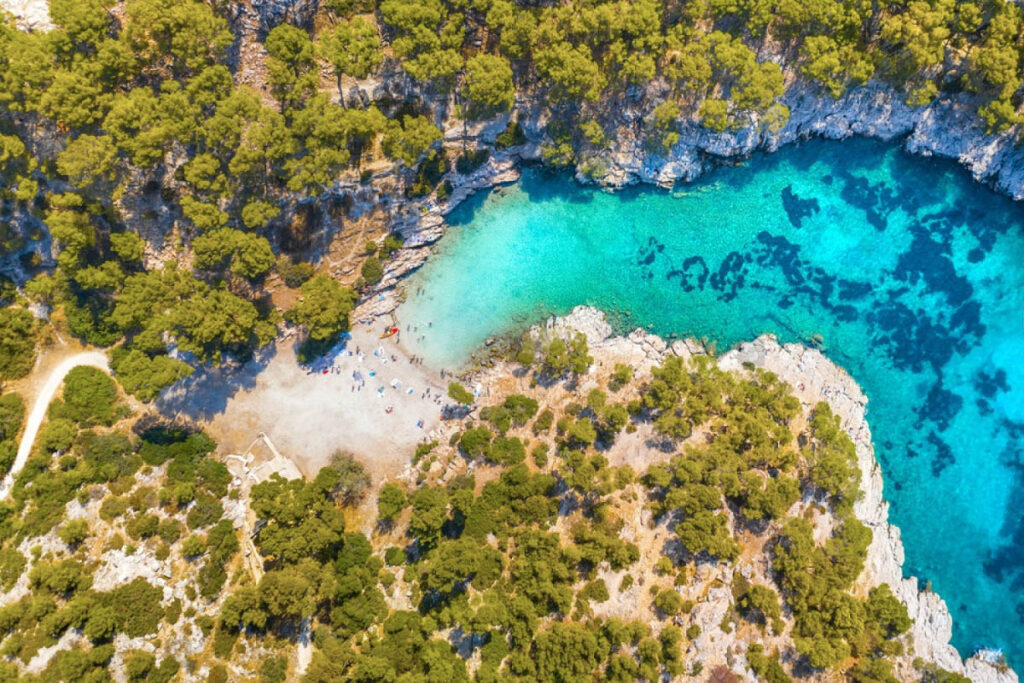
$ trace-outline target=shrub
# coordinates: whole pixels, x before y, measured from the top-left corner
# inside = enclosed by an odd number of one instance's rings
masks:
[[[596,441],[597,433],[592,421],[588,418],[582,418],[571,423],[565,431],[566,437],[570,443],[585,447],[591,445]]]
[[[78,432],[75,423],[70,420],[62,418],[49,419],[39,436],[39,444],[46,451],[51,453],[66,452],[70,449]]]
[[[36,348],[35,340],[36,324],[35,319],[29,311],[22,308],[5,307],[0,309],[0,379],[16,379],[29,373],[33,366]]]
[[[541,413],[534,422],[532,429],[535,435],[549,432],[554,422],[554,414],[550,409],[546,409]]]
[[[280,657],[272,657],[264,660],[260,668],[260,683],[283,683],[286,681],[287,665],[287,658]]]
[[[460,384],[456,382],[451,382],[448,387],[448,396],[453,400],[463,405],[470,405],[476,400],[472,393],[467,390]]]
[[[298,288],[313,276],[315,270],[311,264],[303,262],[296,262],[284,254],[278,257],[276,264],[277,271],[287,286],[291,288]]]
[[[91,573],[80,563],[74,560],[64,560],[54,562],[38,561],[29,572],[29,584],[34,588],[41,587],[57,595],[64,595],[74,591],[87,589],[92,581]]]
[[[406,495],[403,489],[396,485],[391,483],[386,483],[382,489],[378,497],[378,516],[380,520],[390,523],[407,505]]]
[[[26,558],[15,548],[11,547],[0,549],[0,587],[4,592],[8,591],[13,587],[24,570],[27,563]]]
[[[151,673],[148,680],[154,683],[169,683],[174,680],[180,668],[179,662],[173,657],[167,656],[161,660],[156,670]]]
[[[223,565],[214,558],[210,556],[198,572],[197,581],[200,595],[207,600],[213,600],[219,595],[222,587],[227,578]]]
[[[512,421],[512,416],[510,411],[502,405],[485,408],[480,411],[480,418],[486,420],[491,423],[500,434],[504,434],[511,427]]]
[[[181,548],[181,552],[184,557],[197,557],[206,551],[206,545],[202,538],[196,534],[192,534],[182,542]]]
[[[154,514],[144,514],[134,517],[126,526],[126,530],[131,537],[135,539],[145,539],[156,535],[159,528],[160,518]]]
[[[68,521],[58,531],[58,535],[63,542],[68,545],[73,547],[78,545],[88,537],[89,533],[89,527],[88,522],[84,519],[79,518]]]
[[[489,457],[490,449],[490,445],[493,434],[487,427],[483,426],[473,428],[469,429],[462,433],[459,442],[459,448],[470,457]]]
[[[125,671],[128,681],[134,683],[146,680],[155,667],[156,661],[155,655],[141,650],[131,650],[124,657],[124,663]]]
[[[238,539],[231,521],[223,518],[208,532],[206,542],[206,547],[214,561],[224,565],[239,549]]]
[[[747,660],[751,668],[759,678],[763,678],[768,683],[791,683],[792,679],[786,674],[779,661],[778,651],[771,656],[765,655],[763,645],[755,643],[750,645],[746,655]]]
[[[204,458],[197,463],[196,470],[196,482],[218,499],[228,494],[228,486],[232,477],[224,464],[215,460]]]
[[[339,480],[333,491],[334,498],[338,502],[345,505],[356,505],[363,499],[371,483],[370,477],[363,465],[350,454],[342,451],[335,451],[330,458],[328,466],[335,470],[339,473]]]
[[[223,514],[223,508],[219,500],[208,495],[201,495],[196,498],[195,503],[189,512],[187,522],[190,529],[195,529],[210,525],[219,520]]]
[[[130,638],[140,637],[156,632],[164,613],[160,605],[163,595],[163,591],[151,585],[144,578],[138,578],[109,592],[101,594],[100,605],[110,609],[113,615],[116,629],[123,632]]]
[[[386,549],[385,554],[385,561],[388,566],[395,566],[404,564],[406,558],[405,551],[401,548],[392,546]]]
[[[549,341],[543,348],[542,372],[550,378],[560,378],[568,372],[579,375],[586,372],[593,360],[589,353],[586,337],[582,333],[578,333],[568,341],[558,338]]]
[[[361,267],[361,274],[365,284],[373,286],[378,283],[383,279],[384,269],[379,259],[376,255],[370,255],[363,263]]]
[[[25,411],[25,406],[23,400],[18,394],[12,393],[8,393],[0,396],[0,441],[9,440],[14,440],[20,431]]]
[[[588,583],[579,591],[579,598],[589,601],[602,602],[606,601],[610,598],[610,594],[603,579],[597,579]]]
[[[169,624],[176,624],[181,615],[182,607],[182,603],[180,599],[174,598],[165,609],[165,621]]]
[[[684,601],[677,591],[670,589],[666,589],[658,593],[653,602],[654,606],[663,613],[669,616],[674,616],[682,612],[684,605]]]
[[[608,386],[614,391],[617,391],[627,384],[633,377],[633,371],[631,367],[622,363],[616,363]]]
[[[412,460],[412,464],[415,465],[425,456],[432,452],[437,447],[438,443],[437,441],[431,441],[429,442],[424,442],[417,444]]]
[[[163,354],[151,356],[137,349],[127,349],[118,346],[110,351],[111,367],[122,387],[141,401],[150,401],[156,398],[163,389],[188,376],[193,372],[194,368],[185,362]]]
[[[226,666],[220,663],[215,663],[210,668],[207,683],[227,683],[228,679],[228,674]]]
[[[125,434],[118,432],[102,434],[87,430],[78,436],[77,449],[92,471],[91,478],[96,483],[127,479],[130,485],[135,483],[129,477],[141,466],[141,459],[133,453],[132,443]]]
[[[502,405],[510,412],[513,423],[517,426],[523,426],[538,412],[538,404],[536,400],[520,394],[514,394],[507,397]]]
[[[687,518],[676,526],[675,530],[681,541],[688,551],[694,555],[698,555],[704,552],[721,560],[733,560],[739,555],[739,547],[733,538],[728,528],[728,521],[725,515],[720,513],[715,514],[707,510],[699,510],[697,513]]]
[[[491,446],[488,459],[502,465],[508,466],[520,463],[525,459],[525,449],[521,441],[516,437],[497,437]]]
[[[109,523],[126,513],[128,508],[128,498],[111,496],[105,499],[101,505],[99,513],[100,518]]]
[[[71,370],[65,377],[61,403],[55,404],[53,409],[58,417],[63,417],[84,426],[103,425],[112,425],[115,420],[123,414],[122,406],[118,404],[117,389],[113,380],[100,370],[85,366],[80,366]]]
[[[779,621],[781,614],[778,594],[768,586],[760,585],[752,586],[738,598],[737,605],[741,613],[748,619],[762,623],[772,623],[776,633],[782,629]]]
[[[409,532],[414,537],[426,548],[432,547],[439,539],[442,527],[447,520],[447,493],[443,488],[420,488],[413,493],[410,500],[413,509],[409,525]]]
[[[391,232],[386,235],[380,247],[380,257],[384,259],[390,258],[392,254],[402,248],[403,243],[403,239],[400,233]]]

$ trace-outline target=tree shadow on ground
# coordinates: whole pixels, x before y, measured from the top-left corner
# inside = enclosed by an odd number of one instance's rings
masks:
[[[190,376],[176,383],[163,392],[155,403],[160,413],[171,419],[185,417],[194,420],[208,420],[225,410],[229,400],[240,391],[255,388],[259,375],[276,355],[277,349],[274,343],[255,353],[246,363],[226,362],[219,366],[207,365],[201,366]]]

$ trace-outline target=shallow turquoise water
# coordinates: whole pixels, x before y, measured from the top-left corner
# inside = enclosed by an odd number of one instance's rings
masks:
[[[723,348],[771,331],[785,341],[805,341],[821,333],[829,356],[850,371],[869,397],[869,418],[885,477],[892,519],[902,530],[909,573],[931,581],[954,613],[954,643],[964,654],[982,646],[1003,648],[1013,664],[1024,660],[1024,208],[983,188],[951,163],[910,157],[896,149],[867,140],[813,141],[725,169],[671,192],[635,188],[614,194],[583,188],[559,176],[532,170],[516,185],[476,197],[456,211],[435,256],[406,284],[410,299],[398,310],[401,323],[419,327],[406,341],[432,365],[452,368],[462,363],[489,336],[515,331],[583,303],[611,312],[622,331],[643,325],[663,335],[706,337]]]

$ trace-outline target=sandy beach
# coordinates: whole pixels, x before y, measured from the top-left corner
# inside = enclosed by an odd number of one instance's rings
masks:
[[[447,403],[447,382],[438,371],[416,364],[400,345],[401,333],[382,340],[379,336],[391,326],[389,316],[368,322],[356,323],[349,339],[309,365],[300,364],[295,355],[295,338],[280,341],[272,358],[260,367],[245,367],[240,372],[252,376],[251,386],[242,387],[226,398],[224,407],[207,418],[205,428],[218,442],[222,453],[241,453],[261,431],[267,435],[282,454],[294,461],[305,475],[311,476],[327,463],[333,451],[349,451],[366,465],[375,481],[400,473],[408,464],[418,442],[448,438],[441,420],[441,411]]]

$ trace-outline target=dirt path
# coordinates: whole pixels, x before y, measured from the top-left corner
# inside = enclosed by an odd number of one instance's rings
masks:
[[[0,500],[6,498],[9,493],[15,477],[24,466],[30,454],[39,430],[45,417],[49,405],[68,372],[76,367],[83,366],[95,367],[109,373],[108,361],[106,355],[97,351],[84,351],[68,357],[52,369],[36,398],[28,417],[15,460],[10,471],[0,485]]]

